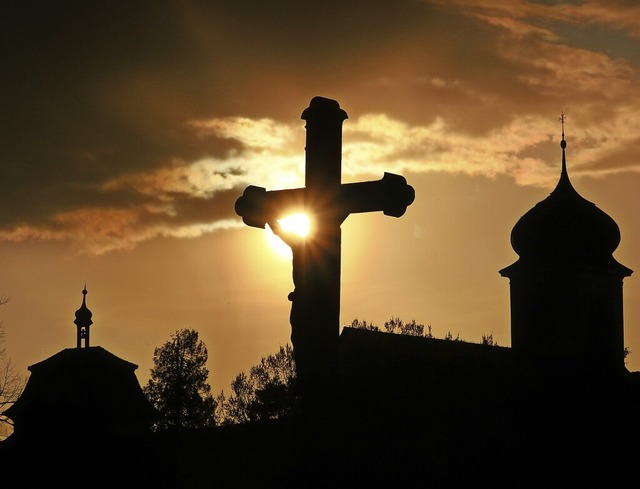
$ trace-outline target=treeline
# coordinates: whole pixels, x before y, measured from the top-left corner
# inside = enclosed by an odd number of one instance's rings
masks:
[[[298,403],[295,384],[296,376],[295,364],[292,346],[288,344],[280,347],[277,353],[261,358],[259,363],[251,368],[248,375],[241,371],[231,382],[231,392],[227,398],[223,390],[216,398],[215,418],[218,425],[241,423],[277,419],[292,413]]]
[[[160,415],[152,428],[156,431],[167,430],[183,430],[276,419],[291,413],[296,406],[295,383],[295,366],[292,346],[281,346],[277,353],[263,357],[258,364],[252,367],[248,374],[241,372],[234,378],[228,395],[223,391],[214,396],[208,383],[209,370],[205,367],[209,356],[206,346],[198,337],[198,331],[191,329],[183,329],[172,334],[170,340],[154,350],[154,363],[148,383],[143,387],[143,391]]]
[[[424,325],[416,322],[414,318],[410,322],[405,322],[398,317],[393,317],[384,323],[383,327],[378,326],[365,320],[354,319],[349,326],[353,328],[362,329],[379,332],[384,332],[388,333],[429,338],[434,338],[431,324],[427,325],[426,330]],[[482,335],[482,344],[490,346],[499,346],[493,337],[493,333]],[[443,338],[444,340],[457,341],[465,341],[460,338],[459,332],[455,337],[449,330]]]
[[[279,347],[277,352],[261,358],[258,364],[251,367],[248,373],[241,372],[232,380],[228,394],[223,390],[215,397],[211,392],[211,386],[207,383],[209,372],[206,366],[208,358],[207,348],[198,337],[198,331],[191,329],[182,329],[173,334],[168,342],[154,350],[154,365],[149,382],[142,390],[160,414],[153,430],[182,430],[272,420],[293,414],[298,407],[299,401],[296,386],[296,372],[293,348],[288,344]],[[370,322],[354,319],[347,327],[387,333],[430,338],[434,338],[431,325],[425,326],[413,320],[406,322],[397,317],[393,317],[381,327]],[[492,334],[482,336],[482,343],[491,346],[497,346]],[[460,336],[447,332],[443,339],[454,341],[463,341]]]

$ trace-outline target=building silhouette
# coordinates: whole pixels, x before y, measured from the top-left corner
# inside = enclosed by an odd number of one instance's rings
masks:
[[[565,151],[564,133],[561,143],[562,153],[562,168],[559,182],[551,194],[521,217],[512,230],[511,242],[520,259],[500,271],[501,276],[509,278],[511,294],[511,343],[514,350],[526,356],[540,368],[547,364],[562,364],[562,368],[598,372],[619,372],[624,370],[623,279],[632,274],[631,270],[617,262],[612,254],[620,243],[620,231],[614,220],[594,204],[581,197],[571,184],[567,171]]]
[[[51,473],[81,446],[77,441],[90,436],[103,461],[82,473],[90,477],[99,472],[119,481],[124,466],[131,469],[125,480],[156,487],[241,487],[262,488],[461,487],[489,484],[499,487],[607,486],[635,481],[640,430],[640,372],[630,372],[625,365],[622,281],[633,272],[612,257],[621,237],[616,221],[577,193],[568,177],[563,133],[560,179],[551,194],[523,215],[512,229],[511,243],[519,259],[498,272],[510,282],[512,347],[394,334],[344,327],[341,333],[337,415],[329,428],[323,423],[321,433],[301,430],[297,417],[272,422],[223,427],[172,437],[138,435],[107,444],[105,433],[144,433],[152,418],[134,374],[135,366],[88,342],[91,314],[84,301],[76,313],[77,345],[29,368],[32,374],[24,394],[6,414],[16,421],[14,436],[39,440],[72,436],[71,449],[47,465]],[[52,451],[32,452],[43,444],[25,443],[21,455],[42,463]],[[80,486],[86,479],[70,478]],[[43,480],[61,480],[49,474]],[[313,419],[302,424],[313,427]]]
[[[563,130],[561,178],[550,195],[523,215],[512,229],[511,244],[520,258],[498,272],[509,280],[511,299],[511,348],[449,340],[395,335],[345,327],[341,335],[341,418],[338,426],[349,455],[343,458],[348,484],[393,484],[404,487],[430,487],[458,487],[482,482],[519,487],[566,484],[573,488],[597,480],[615,482],[632,481],[638,448],[630,449],[627,440],[636,440],[640,432],[640,372],[629,372],[625,366],[622,280],[633,272],[615,260],[612,254],[620,242],[620,231],[614,220],[575,190],[568,177]]]
[[[83,291],[83,303],[75,313],[75,323],[77,327],[77,340],[75,348],[67,348],[44,360],[28,367],[30,374],[22,396],[4,412],[14,423],[14,432],[9,439],[14,443],[58,437],[63,431],[65,439],[85,439],[144,433],[148,431],[155,416],[155,410],[142,391],[135,374],[137,365],[122,359],[101,347],[90,345],[90,327],[92,323],[92,313],[86,304],[86,286]]]

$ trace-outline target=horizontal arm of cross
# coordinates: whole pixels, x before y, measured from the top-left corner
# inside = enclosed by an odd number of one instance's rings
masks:
[[[408,206],[413,203],[415,196],[414,188],[408,184],[403,176],[385,172],[381,180],[365,182],[342,184],[340,195],[340,203],[346,214],[381,211],[386,215],[394,217],[400,217],[405,213]]]
[[[374,212],[381,211],[386,215],[400,217],[405,213],[406,209],[415,200],[415,191],[402,176],[389,173],[385,173],[383,178],[376,181],[342,184],[336,193],[335,202],[331,203],[337,210],[336,214],[341,215],[345,218],[352,213]],[[307,189],[303,188],[268,191],[262,187],[248,186],[242,196],[236,201],[235,210],[238,215],[243,218],[243,222],[249,226],[263,228],[268,222],[272,222],[296,211],[308,211],[313,213],[313,209],[306,209],[304,200]]]

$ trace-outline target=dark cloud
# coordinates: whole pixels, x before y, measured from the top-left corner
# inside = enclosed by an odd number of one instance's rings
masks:
[[[287,86],[313,81],[305,98],[315,89],[335,87],[346,83],[348,62],[373,50],[409,22],[419,22],[411,12],[424,9],[415,2],[317,2],[91,2],[69,1],[54,2],[16,2],[3,10],[0,38],[3,60],[0,154],[4,186],[14,190],[4,193],[2,204],[16,213],[30,208],[29,201],[53,198],[57,189],[92,188],[117,175],[161,167],[174,158],[188,161],[221,152],[211,139],[198,139],[185,125],[192,118],[235,115],[293,118],[303,107],[298,99],[293,108],[280,109],[288,104]],[[52,201],[50,211],[58,206]]]
[[[211,222],[235,217],[234,208],[235,202],[239,196],[237,191],[233,190],[221,191],[217,193],[213,199],[193,198],[181,199],[176,206],[176,215],[181,225],[188,224],[206,224]]]
[[[616,145],[615,149],[611,150],[596,158],[592,161],[582,166],[581,170],[587,172],[601,171],[604,172],[618,172],[628,170],[640,171],[640,138],[636,138],[628,142]],[[587,141],[587,146],[591,141]]]

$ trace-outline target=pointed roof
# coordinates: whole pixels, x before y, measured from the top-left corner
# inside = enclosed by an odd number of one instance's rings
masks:
[[[14,420],[17,428],[25,424],[39,427],[54,418],[70,432],[86,428],[88,419],[92,425],[101,423],[106,430],[112,424],[132,426],[138,426],[142,429],[149,427],[155,411],[144,395],[135,375],[137,365],[120,358],[101,347],[96,346],[88,348],[67,348],[48,358],[28,367],[31,374],[23,393],[15,403],[5,411],[6,415]]]
[[[538,267],[563,265],[596,267],[604,271],[627,277],[633,272],[619,263],[612,256],[620,241],[620,229],[612,218],[593,203],[584,198],[575,190],[568,176],[565,150],[564,127],[560,145],[562,149],[562,166],[559,180],[555,188],[547,198],[537,204],[520,218],[512,230],[511,237],[511,245],[520,258],[516,263],[500,271],[501,276],[509,276],[514,270],[514,266],[532,265]]]
[[[82,306],[75,312],[75,318],[74,322],[77,326],[82,327],[87,327],[93,324],[92,317],[92,313],[86,305],[86,296],[87,294],[86,283],[82,292],[83,296]]]

